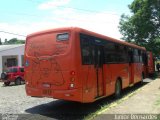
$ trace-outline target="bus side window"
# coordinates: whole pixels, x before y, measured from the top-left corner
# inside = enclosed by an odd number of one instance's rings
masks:
[[[135,63],[139,63],[139,58],[138,49],[134,49],[133,52],[133,62]]]
[[[132,48],[128,48],[128,53],[129,59],[129,63],[133,63],[133,49]]]
[[[131,62],[130,61],[129,53],[129,49],[126,45],[124,49],[125,50],[125,54],[127,63]]]
[[[119,63],[127,63],[128,61],[128,56],[126,50],[127,52],[127,48],[125,46],[117,44],[116,47],[116,62]]]
[[[110,42],[107,42],[104,47],[104,63],[115,63],[116,61],[116,55],[115,44]]]
[[[142,55],[142,60],[144,64],[145,65],[149,64],[148,63],[147,53],[145,52],[143,52]]]
[[[92,60],[93,56],[92,58],[92,52],[91,48],[90,39],[85,36],[86,37],[81,36],[80,40],[81,44],[81,48],[82,62],[83,65],[87,65],[92,64],[93,60],[92,62],[93,58]]]
[[[143,62],[142,59],[142,51],[140,50],[138,50],[139,58],[139,62],[142,63]]]

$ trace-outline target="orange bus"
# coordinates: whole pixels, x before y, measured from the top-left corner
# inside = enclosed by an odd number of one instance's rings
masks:
[[[132,44],[118,40],[89,31],[84,29],[73,27],[66,28],[61,28],[43,31],[31,34],[27,36],[25,48],[25,69],[26,91],[27,95],[35,97],[49,97],[59,99],[82,102],[82,103],[93,102],[99,99],[113,94],[117,97],[119,97],[121,93],[122,89],[141,81],[147,76],[147,53],[145,48]]]

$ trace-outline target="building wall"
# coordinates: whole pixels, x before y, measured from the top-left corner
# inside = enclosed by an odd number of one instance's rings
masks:
[[[16,65],[15,66],[19,65],[18,64],[18,55],[14,56],[16,55],[12,56],[2,56],[2,70],[3,72],[6,71],[7,67],[8,67],[7,63],[7,59],[14,59],[12,58],[16,59]]]
[[[5,65],[6,67],[5,63],[7,58],[15,58],[16,57],[17,58],[18,66],[22,66],[23,62],[22,63],[23,58],[22,57],[24,54],[24,45],[14,48],[2,51],[0,51],[0,74],[3,72]]]

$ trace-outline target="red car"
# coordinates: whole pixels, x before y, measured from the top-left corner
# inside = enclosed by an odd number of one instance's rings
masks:
[[[2,73],[1,74],[1,78],[4,83],[6,86],[10,85],[11,82],[13,82],[17,85],[20,85],[23,81],[24,83],[24,67],[20,67],[14,66],[16,67],[9,67],[7,71]]]

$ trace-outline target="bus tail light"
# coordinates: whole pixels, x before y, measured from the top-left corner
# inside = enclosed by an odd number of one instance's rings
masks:
[[[26,85],[30,84],[28,83],[30,82],[26,81]]]
[[[75,75],[75,71],[71,71],[70,73],[71,75]]]

